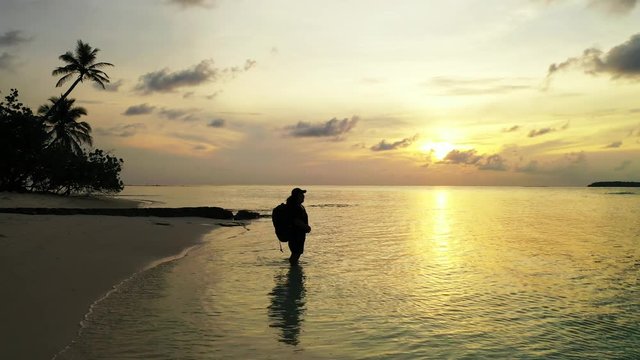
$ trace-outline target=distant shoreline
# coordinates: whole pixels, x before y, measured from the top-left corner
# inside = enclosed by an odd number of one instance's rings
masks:
[[[588,187],[640,187],[640,182],[620,181],[604,181],[600,182],[595,182],[591,184],[588,185]]]

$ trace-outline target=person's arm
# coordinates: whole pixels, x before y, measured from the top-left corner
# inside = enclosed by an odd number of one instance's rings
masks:
[[[307,224],[301,219],[299,218],[295,218],[293,222],[293,223],[295,227],[308,233],[311,231],[311,227]]]

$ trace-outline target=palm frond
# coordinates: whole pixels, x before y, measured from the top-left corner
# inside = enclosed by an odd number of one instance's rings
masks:
[[[79,145],[85,144],[92,145],[92,139],[91,135],[85,133],[77,130],[75,130],[69,133],[71,141]]]
[[[108,80],[104,81],[94,78],[92,78],[92,81],[97,84],[103,89],[106,89],[105,82],[108,83],[110,82]]]
[[[97,75],[102,77],[108,79],[109,77],[104,71],[95,69],[90,69],[88,72],[88,74],[93,75]]]
[[[72,134],[73,139],[74,137],[74,142],[80,145],[80,144],[84,144],[93,145],[92,139],[91,135],[85,133],[80,131],[74,131]]]
[[[86,109],[79,107],[80,108],[76,108],[70,109],[67,115],[68,118],[73,120],[74,121],[79,118],[83,116],[83,115],[87,115],[87,113]]]
[[[65,65],[67,66],[57,68],[52,71],[52,75],[55,76],[62,75],[74,72],[78,69],[77,68],[75,65]]]
[[[93,74],[87,77],[90,79],[101,86],[104,90],[105,86],[104,83],[110,83],[110,80],[107,76],[106,78],[102,76]]]
[[[92,129],[89,123],[83,121],[76,124],[78,124],[80,129],[88,134],[90,134],[92,130]]]
[[[92,64],[90,68],[93,69],[97,69],[102,68],[108,66],[114,67],[112,66],[115,66],[111,63],[103,62],[98,63]]]
[[[66,75],[59,79],[57,83],[56,82],[56,87],[61,87],[62,85],[73,77],[74,77],[74,74],[72,73],[70,73]]]
[[[59,56],[59,59],[69,64],[73,64],[77,65],[78,63],[78,62],[73,53],[69,51],[67,51],[67,52]]]
[[[53,76],[65,75],[56,82],[56,87],[59,87],[72,78],[77,75],[76,81],[71,86],[65,93],[64,97],[71,93],[78,83],[88,79],[96,83],[103,88],[105,88],[105,83],[109,83],[109,76],[104,72],[98,69],[113,65],[113,64],[105,62],[95,63],[97,54],[100,50],[97,48],[93,48],[87,43],[85,43],[81,40],[77,40],[76,46],[73,52],[69,51],[59,56],[59,59],[68,64],[64,66],[56,68],[52,73]],[[48,110],[52,113],[52,108]],[[52,114],[47,113],[47,117]]]
[[[45,114],[49,111],[50,107],[49,105],[45,104],[44,104],[40,106],[37,111],[38,114]]]
[[[69,145],[71,146],[73,152],[78,155],[82,153],[82,150],[79,144],[75,142],[71,142]]]
[[[84,43],[79,39],[76,49],[76,56],[81,64],[85,67],[89,65],[94,62],[96,57],[97,49],[92,49],[90,45],[86,43]]]

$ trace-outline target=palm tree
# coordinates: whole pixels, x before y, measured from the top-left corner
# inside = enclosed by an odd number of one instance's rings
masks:
[[[75,99],[67,99],[52,97],[49,100],[53,105],[42,105],[38,110],[39,114],[51,113],[51,116],[46,118],[47,132],[49,139],[48,147],[57,147],[70,150],[74,153],[78,155],[82,153],[82,144],[92,145],[91,127],[86,121],[78,122],[77,120],[82,116],[87,114],[86,108],[80,107],[74,107]],[[55,111],[51,110],[55,108]]]
[[[109,66],[114,66],[111,63],[101,62],[96,63],[96,55],[100,50],[97,48],[93,48],[88,44],[78,40],[76,45],[75,54],[69,51],[59,56],[60,60],[64,61],[67,65],[55,69],[52,73],[53,76],[63,75],[56,84],[56,87],[60,87],[66,82],[75,76],[78,76],[71,86],[60,98],[60,102],[68,96],[78,83],[88,80],[95,82],[104,89],[106,83],[110,82],[108,75],[100,69]],[[50,116],[58,105],[54,104],[44,116],[46,119]]]

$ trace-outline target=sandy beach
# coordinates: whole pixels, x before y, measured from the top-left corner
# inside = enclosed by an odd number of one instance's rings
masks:
[[[2,289],[0,304],[0,335],[3,344],[0,348],[0,359],[49,359],[73,340],[77,334],[80,323],[92,304],[133,274],[162,261],[183,255],[187,249],[199,243],[204,235],[217,227],[217,220],[196,218],[167,218],[145,217],[133,218],[114,216],[76,215],[69,216],[0,214],[0,285]],[[108,198],[79,198],[29,194],[0,193],[0,207],[56,207],[93,208],[136,207],[136,201]]]

